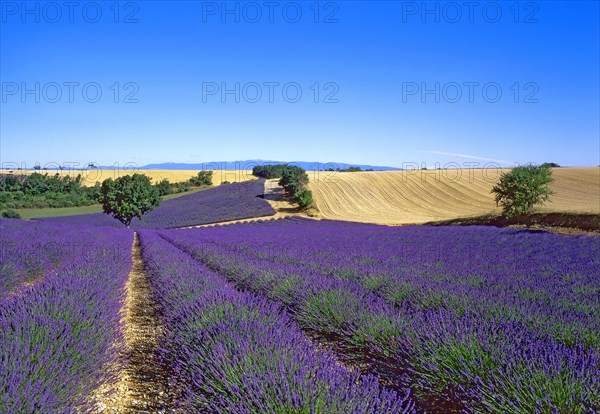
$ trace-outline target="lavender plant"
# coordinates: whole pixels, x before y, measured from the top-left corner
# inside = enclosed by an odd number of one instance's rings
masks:
[[[163,232],[164,237],[243,288],[258,292],[278,301],[293,311],[294,318],[305,328],[334,332],[355,345],[395,360],[396,366],[411,373],[411,383],[419,395],[448,392],[470,412],[591,412],[599,409],[600,349],[598,345],[600,269],[600,239],[480,227],[408,227],[398,228],[327,221],[321,222],[294,219],[214,228]]]
[[[140,235],[143,253],[150,279],[156,290],[156,297],[164,310],[165,337],[162,344],[162,354],[172,368],[181,391],[178,406],[194,411],[202,408],[211,412],[260,413],[302,413],[325,412],[348,413],[385,413],[414,412],[409,397],[399,398],[395,392],[380,388],[375,377],[363,376],[340,365],[330,352],[316,349],[280,306],[258,295],[239,292],[233,289],[222,276],[214,273],[154,233],[143,230]]]
[[[159,207],[145,214],[142,219],[134,218],[131,222],[131,229],[157,229],[181,227],[213,223],[248,218],[274,215],[275,211],[266,200],[259,197],[264,191],[264,180],[260,179],[217,187],[168,200],[161,203]],[[115,227],[122,227],[123,225],[111,217],[101,213],[85,215],[54,217],[39,219],[41,221]]]
[[[16,413],[89,411],[89,396],[100,385],[112,380],[111,362],[115,360],[122,338],[120,326],[120,312],[124,297],[124,286],[131,267],[131,247],[133,233],[126,230],[113,230],[64,225],[55,225],[14,221],[9,226],[2,224],[3,237],[20,245],[10,247],[35,257],[46,257],[51,265],[56,258],[61,265],[41,268],[39,281],[18,295],[0,300],[0,413]],[[30,239],[19,237],[26,234],[36,240],[51,240],[50,244],[29,243]],[[59,257],[71,249],[72,245],[77,245],[76,254]],[[52,251],[40,251],[41,246],[58,247]]]

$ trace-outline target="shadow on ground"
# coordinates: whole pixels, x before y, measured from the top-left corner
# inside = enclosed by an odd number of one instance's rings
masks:
[[[541,230],[564,229],[586,232],[600,233],[600,215],[594,214],[552,213],[534,213],[532,214],[519,216],[510,218],[506,218],[501,216],[490,216],[490,215],[430,222],[424,224],[437,226],[444,225],[486,225],[500,227],[514,227],[518,226],[523,227]]]

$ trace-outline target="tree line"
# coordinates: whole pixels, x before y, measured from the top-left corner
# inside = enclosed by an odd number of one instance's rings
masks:
[[[5,210],[1,216],[8,218],[18,218],[18,214],[10,209],[6,209],[6,205],[20,205],[38,202],[53,202],[74,204],[93,201],[102,203],[104,212],[112,215],[128,226],[133,218],[141,216],[159,205],[161,197],[177,189],[193,186],[212,186],[212,171],[202,171],[182,185],[169,183],[167,179],[153,185],[149,177],[139,174],[127,175],[114,180],[110,178],[103,181],[102,186],[98,183],[93,187],[83,187],[81,174],[74,178],[67,176],[62,177],[58,174],[51,176],[34,173],[30,175],[0,175],[0,206]],[[502,174],[499,181],[492,189],[497,205],[502,206],[504,217],[511,217],[528,214],[533,207],[544,204],[552,193],[550,185],[553,181],[551,163],[546,163],[539,166],[526,166],[514,168],[509,172]],[[301,167],[284,165],[257,166],[253,170],[253,175],[266,178],[280,178],[279,183],[290,197],[294,197],[302,209],[308,209],[313,203],[313,194],[307,187],[310,178]]]
[[[50,175],[46,173],[33,172],[32,174],[0,174],[0,209],[3,217],[18,217],[18,212],[13,211],[14,209],[29,208],[51,208],[87,206],[104,202],[103,185],[107,183],[105,187],[125,176],[120,177],[115,180],[111,178],[104,180],[102,184],[98,183],[90,187],[84,186],[81,174],[74,177],[68,175],[62,176],[58,174]],[[187,181],[172,183],[164,179],[155,184],[149,183],[151,187],[155,189],[159,197],[188,191],[192,188],[212,185],[212,171],[201,171]]]

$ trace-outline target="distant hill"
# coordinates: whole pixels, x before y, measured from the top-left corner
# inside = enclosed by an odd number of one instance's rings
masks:
[[[140,167],[141,170],[200,170],[204,169],[239,170],[251,170],[254,166],[259,165],[281,164],[285,163],[298,166],[308,171],[322,170],[326,170],[330,168],[337,169],[346,169],[350,167],[359,167],[363,170],[370,169],[384,171],[400,170],[399,168],[384,166],[376,166],[360,164],[352,164],[337,162],[330,162],[326,163],[302,161],[293,161],[255,160],[243,160],[239,161],[220,161],[200,163],[175,163],[173,162],[150,164]]]
[[[219,161],[199,163],[181,163],[171,162],[150,164],[137,167],[131,164],[119,166],[97,166],[96,168],[104,171],[117,170],[222,170],[250,170],[255,166],[259,165],[280,164],[285,163],[298,166],[308,171],[322,171],[330,169],[346,169],[352,167],[358,167],[364,170],[371,169],[379,171],[385,171],[402,170],[400,168],[385,166],[377,166],[361,164],[351,164],[339,162],[332,162],[324,163],[320,162],[298,161],[251,160],[242,160],[238,161]],[[58,164],[46,167],[48,171],[59,170]],[[87,165],[81,164],[75,169],[89,169]],[[34,170],[34,168],[27,168],[27,170]],[[66,167],[67,170],[74,167]]]

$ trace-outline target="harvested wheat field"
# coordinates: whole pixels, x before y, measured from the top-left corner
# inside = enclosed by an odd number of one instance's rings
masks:
[[[11,172],[14,174],[30,174],[36,172],[52,175],[57,174],[64,176],[68,175],[75,178],[79,174],[84,178],[83,185],[88,186],[92,186],[97,182],[101,182],[107,178],[111,178],[115,179],[119,177],[136,173],[140,174],[144,174],[150,177],[155,184],[163,179],[168,179],[171,183],[187,181],[201,170],[127,170],[125,169],[117,170],[87,169],[85,170],[65,170],[61,171],[55,170],[40,171],[26,170],[15,170]],[[256,179],[251,170],[213,170],[213,185],[220,185],[222,181],[237,182],[246,181]],[[8,174],[8,171],[3,172]]]
[[[497,208],[491,190],[503,171],[498,169],[443,170],[337,173],[321,179],[312,179],[309,185],[314,194],[315,202],[323,217],[329,219],[386,224],[408,224],[500,213],[501,209]],[[544,207],[538,208],[539,212],[600,213],[600,168],[596,167],[587,168],[558,168],[553,170],[554,182],[551,187],[554,193]]]

